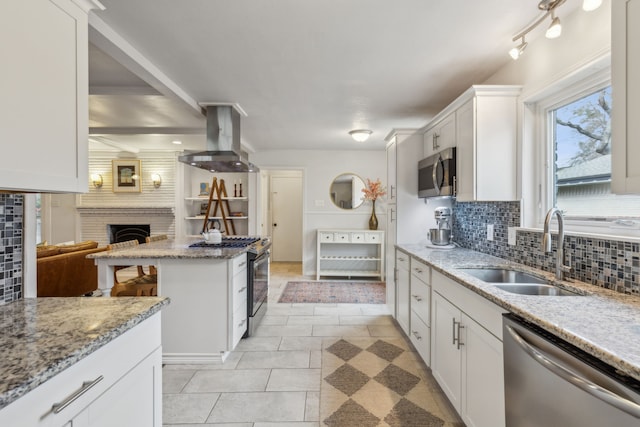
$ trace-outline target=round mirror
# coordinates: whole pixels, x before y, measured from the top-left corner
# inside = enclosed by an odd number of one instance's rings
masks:
[[[359,207],[364,202],[363,197],[362,189],[365,188],[365,184],[362,178],[355,174],[349,173],[345,173],[336,177],[332,182],[330,188],[330,196],[333,203],[338,207],[342,209],[354,209]]]

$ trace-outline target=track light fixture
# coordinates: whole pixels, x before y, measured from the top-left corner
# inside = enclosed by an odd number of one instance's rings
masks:
[[[520,44],[509,51],[509,55],[515,60],[519,58],[522,54],[528,45],[528,44],[525,40],[524,34],[521,39],[522,40]]]
[[[541,0],[538,4],[538,9],[544,13],[537,18],[530,24],[518,33],[512,39],[513,42],[521,41],[520,44],[510,50],[509,54],[515,61],[519,58],[527,46],[525,40],[525,36],[537,27],[549,17],[551,17],[551,22],[549,28],[545,31],[545,36],[550,39],[556,38],[560,36],[562,32],[562,28],[560,20],[555,14],[555,10],[567,0]],[[602,0],[583,0],[582,8],[586,11],[591,11],[597,9],[602,4]]]

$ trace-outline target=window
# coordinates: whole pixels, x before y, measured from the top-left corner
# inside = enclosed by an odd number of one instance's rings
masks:
[[[569,230],[628,236],[637,235],[640,228],[640,196],[611,194],[611,128],[610,124],[612,91],[608,78],[594,84],[593,80],[580,82],[562,90],[538,103],[538,115],[544,124],[545,149],[541,150],[545,167],[540,182],[547,195],[545,212],[554,205],[563,211]]]

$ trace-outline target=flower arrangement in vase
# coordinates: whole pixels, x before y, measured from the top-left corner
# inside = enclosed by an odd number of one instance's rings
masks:
[[[378,221],[375,212],[375,203],[378,198],[386,195],[386,189],[382,184],[379,178],[373,181],[367,178],[366,183],[366,187],[361,190],[364,194],[364,199],[372,202],[372,212],[371,216],[369,220],[369,230],[377,230],[378,226]]]

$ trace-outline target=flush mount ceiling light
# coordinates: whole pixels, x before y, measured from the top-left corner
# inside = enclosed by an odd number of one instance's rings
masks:
[[[373,132],[371,130],[361,129],[357,129],[348,132],[355,141],[359,142],[363,142],[367,140]]]

